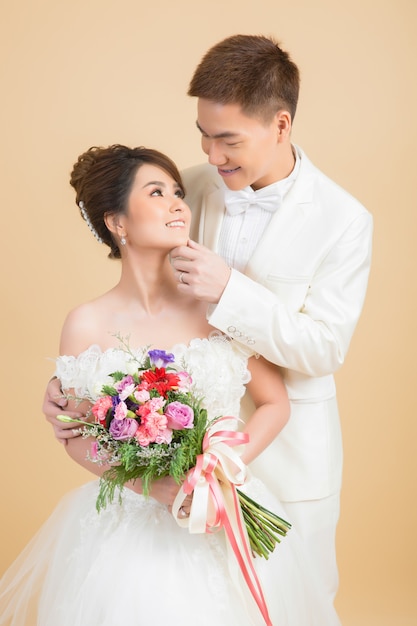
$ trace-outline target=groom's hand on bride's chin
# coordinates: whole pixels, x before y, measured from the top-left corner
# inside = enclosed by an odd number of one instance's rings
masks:
[[[190,295],[197,299],[212,304],[218,303],[230,278],[231,270],[223,258],[208,248],[189,239],[187,246],[180,246],[171,250],[171,263],[176,273],[176,277],[178,281],[178,288],[182,293]]]

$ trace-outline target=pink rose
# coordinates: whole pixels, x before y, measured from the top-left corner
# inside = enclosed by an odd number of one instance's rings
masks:
[[[150,394],[148,393],[150,392],[145,389],[140,389],[142,390],[135,391],[133,395],[137,402],[141,403],[145,403],[146,402],[150,399]]]
[[[136,420],[129,418],[124,419],[113,419],[109,427],[109,431],[113,438],[117,440],[125,440],[131,438],[135,436],[138,429],[138,424]]]
[[[182,390],[186,391],[190,390],[191,387],[193,382],[191,377],[186,371],[182,371],[182,372],[177,373],[177,375],[179,379],[178,388]]]
[[[149,400],[148,405],[151,411],[154,412],[160,411],[163,407],[167,401],[161,396],[158,397],[155,397]]]
[[[92,412],[96,419],[96,422],[104,423],[106,419],[107,413],[110,408],[112,408],[113,404],[111,396],[105,396],[97,399],[95,403],[92,408]]]
[[[126,402],[119,402],[115,408],[114,417],[117,420],[122,420],[126,418],[127,414],[127,407],[125,403]]]
[[[193,427],[194,414],[193,409],[189,406],[184,404],[177,401],[174,401],[167,405],[165,412],[165,414],[168,419],[168,427],[172,429],[177,429],[179,430]]]

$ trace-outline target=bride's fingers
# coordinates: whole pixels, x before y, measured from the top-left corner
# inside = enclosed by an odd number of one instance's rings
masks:
[[[184,515],[188,517],[190,515],[192,500],[192,495],[188,495],[190,496],[187,496],[185,500],[184,500],[180,509],[181,510],[183,511]]]
[[[181,506],[178,512],[178,516],[181,518],[185,518],[189,517],[190,513],[186,509],[184,506]]]

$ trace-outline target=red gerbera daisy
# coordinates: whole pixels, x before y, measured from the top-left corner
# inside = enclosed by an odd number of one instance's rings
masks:
[[[143,373],[141,377],[149,386],[148,389],[154,389],[165,398],[168,391],[177,388],[180,380],[178,375],[176,374],[166,372],[166,368],[155,368],[155,370],[148,370]]]

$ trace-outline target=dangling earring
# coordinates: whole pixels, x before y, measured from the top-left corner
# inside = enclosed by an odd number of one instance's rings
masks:
[[[126,238],[123,236],[122,236],[120,241],[121,243],[121,245],[125,246],[126,244]]]

